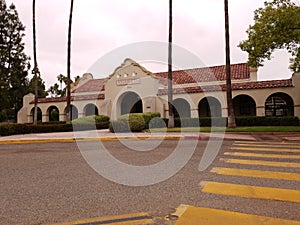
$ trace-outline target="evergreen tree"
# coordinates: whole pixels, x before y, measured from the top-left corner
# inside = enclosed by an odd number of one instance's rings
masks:
[[[4,0],[0,0],[0,101],[1,99],[0,110],[1,114],[12,119],[16,120],[17,113],[22,106],[22,100],[24,95],[28,93],[28,70],[30,69],[29,58],[24,52],[24,45],[23,40],[25,28],[19,19],[19,17],[16,8],[12,3],[8,8]]]
[[[47,93],[44,80],[38,75],[37,79],[38,83],[38,98],[44,98],[46,97],[48,93]],[[35,91],[35,77],[34,77],[30,80],[29,85],[29,91],[30,93],[34,93]]]

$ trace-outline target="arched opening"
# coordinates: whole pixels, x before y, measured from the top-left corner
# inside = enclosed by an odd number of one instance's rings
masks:
[[[198,113],[199,117],[221,117],[221,105],[218,99],[217,99],[213,97],[205,97],[199,102],[198,107]]]
[[[77,119],[78,117],[78,110],[76,106],[72,105],[71,104],[71,109],[72,115],[71,113],[72,117],[71,120]],[[67,109],[66,107],[65,110],[65,114],[66,116]]]
[[[59,120],[59,111],[57,107],[55,106],[50,106],[47,111],[48,119],[49,122],[58,122]]]
[[[256,104],[253,98],[247,95],[239,95],[234,98],[233,99],[233,104],[235,116],[256,116]]]
[[[133,92],[128,92],[123,95],[122,94],[121,105],[121,115],[132,113],[142,113],[143,111],[143,106],[142,101],[138,94],[137,94]]]
[[[37,122],[42,122],[42,112],[40,108],[38,106],[37,108]],[[30,115],[31,115],[32,121],[33,123],[34,119],[34,108],[32,108]]]
[[[87,104],[84,109],[85,116],[98,115],[99,115],[98,109],[96,105],[89,103],[91,104]]]
[[[274,93],[268,97],[265,103],[265,115],[268,116],[294,116],[294,105],[293,100],[288,94],[282,93]]]
[[[191,116],[190,104],[185,99],[179,98],[180,99],[175,99],[173,102],[173,106],[174,118],[190,118]]]

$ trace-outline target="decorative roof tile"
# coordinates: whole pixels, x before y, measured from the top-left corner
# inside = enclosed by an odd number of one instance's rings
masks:
[[[289,87],[293,87],[292,79],[285,79],[287,80],[282,80],[262,81],[251,82],[239,83],[233,83],[232,86],[232,90],[244,90],[257,89],[270,88]],[[200,86],[181,88],[175,88],[173,91],[174,94],[191,93],[211,92],[220,91],[226,91],[226,85],[224,84],[222,85],[214,85]],[[160,89],[158,93],[159,96],[163,95],[167,95],[168,91],[167,88],[163,88],[165,89]]]
[[[198,83],[211,82],[218,81],[222,81],[226,80],[226,68],[225,64],[220,66],[217,66],[201,68],[190,69],[173,71],[172,76],[173,83],[177,84]],[[250,67],[245,63],[238,64],[231,64],[231,76],[232,80],[249,79],[250,77]],[[168,72],[162,72],[153,74],[160,78],[160,84],[167,85]]]
[[[75,96],[71,96],[71,101],[75,101],[90,100],[104,99],[104,94],[94,94],[92,95],[87,95]],[[58,97],[44,98],[40,98],[38,99],[38,103],[43,103],[60,102],[66,102],[67,100],[66,96],[62,97]],[[34,104],[34,101],[31,101],[30,104]]]
[[[104,82],[105,84],[105,79],[94,79],[87,81],[87,82],[80,86],[76,89],[72,91],[73,93],[90,92],[103,91],[105,87]]]

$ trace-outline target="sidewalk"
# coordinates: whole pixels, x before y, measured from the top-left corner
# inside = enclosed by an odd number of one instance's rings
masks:
[[[190,139],[203,140],[216,139],[252,141],[300,141],[300,133],[213,133],[191,132],[179,133],[181,132],[159,133],[112,133],[107,130],[93,130],[89,131],[62,132],[58,133],[42,133],[36,134],[16,135],[0,137],[0,143],[12,141],[25,142],[33,141],[56,142],[72,141],[81,140],[100,140],[107,141],[111,140],[128,139],[135,140],[146,139],[166,139],[170,140],[175,139]]]

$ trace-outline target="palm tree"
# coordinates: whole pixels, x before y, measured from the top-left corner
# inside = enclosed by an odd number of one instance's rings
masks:
[[[225,10],[225,32],[226,52],[226,90],[227,98],[228,118],[228,127],[231,128],[235,128],[236,126],[234,111],[233,106],[232,96],[231,79],[230,57],[230,50],[229,31],[229,25],[228,0],[224,0]]]
[[[34,77],[34,88],[35,92],[34,105],[34,125],[37,125],[37,112],[38,94],[38,76],[39,72],[37,62],[36,44],[36,31],[35,14],[35,0],[33,0],[32,10],[33,16],[33,45],[34,63],[34,67],[32,73],[33,71]]]
[[[63,74],[59,74],[57,77],[57,78],[60,83],[60,89],[62,93],[62,84],[64,80],[64,76],[65,77]]]
[[[72,24],[73,10],[73,6],[74,0],[71,0],[70,12],[69,21],[68,38],[68,45],[67,62],[67,99],[67,108],[66,112],[67,116],[67,121],[71,120],[72,116],[71,105],[71,94],[70,90],[71,82],[70,76],[71,58],[71,38]]]
[[[172,75],[172,24],[172,0],[169,0],[169,32],[168,51],[168,101],[169,115],[168,126],[169,128],[173,128],[174,126],[174,122],[173,103],[173,94]]]

